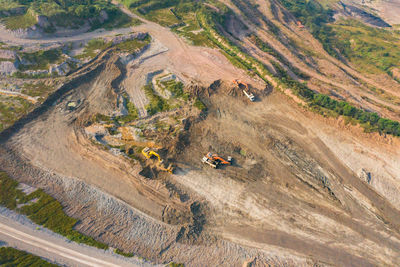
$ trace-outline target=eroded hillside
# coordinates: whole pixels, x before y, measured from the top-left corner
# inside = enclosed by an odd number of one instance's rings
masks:
[[[60,86],[29,113],[1,133],[1,168],[13,178],[44,190],[62,202],[67,214],[79,219],[76,229],[114,247],[143,257],[154,263],[180,262],[190,266],[281,266],[340,265],[371,266],[400,264],[400,213],[398,209],[400,181],[399,126],[399,84],[395,76],[397,66],[391,62],[369,68],[361,68],[370,57],[353,57],[338,43],[322,42],[325,31],[332,31],[337,36],[346,34],[343,29],[363,29],[356,41],[362,46],[375,34],[388,42],[388,50],[398,42],[398,33],[389,30],[382,32],[351,20],[325,21],[318,26],[312,16],[317,9],[331,15],[327,6],[311,7],[302,17],[282,1],[233,1],[165,1],[124,1],[126,14],[144,21],[132,29],[137,33],[121,43],[95,41],[82,52],[90,58],[59,80]]]

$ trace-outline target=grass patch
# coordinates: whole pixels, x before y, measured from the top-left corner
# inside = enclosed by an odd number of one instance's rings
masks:
[[[115,46],[115,47],[121,51],[126,52],[132,54],[136,53],[137,51],[141,49],[145,46],[149,44],[151,40],[151,38],[148,34],[143,40],[140,40],[136,38],[132,40],[128,40],[120,43]]]
[[[362,72],[373,73],[379,73],[384,72],[390,74],[390,70],[394,67],[400,67],[400,34],[384,29],[371,27],[354,20],[341,20],[340,22],[332,26],[338,39],[342,44],[343,50],[343,54],[350,60],[352,64]]]
[[[47,85],[43,82],[39,82],[34,84],[30,83],[31,84],[25,83],[23,86],[21,92],[24,94],[34,97],[38,96],[42,97],[48,94],[53,88],[52,86]]]
[[[107,43],[101,38],[97,38],[89,41],[85,46],[82,54],[81,54],[75,57],[79,59],[90,58],[94,58],[99,52],[108,48],[111,46],[111,43]]]
[[[38,256],[28,253],[24,251],[18,250],[14,248],[8,247],[0,247],[0,265],[3,266],[13,266],[24,267],[33,266],[50,267],[54,267],[59,266],[46,261]]]
[[[102,249],[108,249],[107,245],[97,241],[91,237],[84,235],[73,229],[78,220],[68,216],[64,213],[62,205],[55,199],[40,189],[39,189],[28,195],[27,195],[17,188],[19,183],[11,178],[4,172],[0,172],[0,204],[8,208],[16,211],[25,215],[35,223],[41,225],[78,243],[82,243]],[[28,202],[33,199],[37,199],[37,201],[33,203]],[[22,207],[18,208],[16,204],[24,204]]]
[[[170,10],[170,8],[163,8],[165,9],[152,10],[145,14],[144,15],[145,18],[149,20],[153,21],[163,26],[169,27],[175,24],[178,24],[182,22],[182,21],[175,16]]]
[[[8,10],[22,6],[22,5],[17,2],[19,1],[11,0],[0,0],[0,11],[8,11]]]
[[[189,93],[183,91],[184,86],[182,82],[174,80],[168,80],[170,81],[161,82],[165,89],[171,92],[173,97],[177,98],[181,98],[181,99],[186,101],[188,100],[190,96]]]
[[[2,19],[2,21],[5,25],[7,29],[14,30],[21,29],[19,28],[25,29],[34,26],[37,22],[36,18],[33,16],[32,12],[27,11],[24,15],[18,15],[7,17]]]
[[[180,26],[172,28],[172,30],[189,41],[192,45],[199,46],[211,47],[215,47],[215,45],[211,42],[206,34],[201,27],[196,18],[196,14],[195,12],[192,12],[188,13],[184,13],[181,15],[185,24],[185,26]]]
[[[17,78],[35,79],[48,78],[55,78],[60,76],[56,73],[47,73],[32,74],[26,73],[19,71],[18,71],[14,73],[10,76]]]
[[[124,124],[135,120],[139,118],[139,115],[138,110],[135,105],[131,102],[130,101],[128,96],[124,96],[123,99],[126,108],[128,112],[128,115],[122,116],[117,117],[116,119],[119,123],[123,125]]]
[[[13,97],[0,95],[0,131],[4,130],[13,124],[17,120],[22,116],[26,114],[30,111],[33,106],[31,102],[19,97]]]
[[[141,25],[142,23],[143,22],[138,19],[134,18],[132,18],[120,10],[118,10],[120,9],[116,10],[110,14],[109,13],[109,18],[105,23],[96,25],[91,29],[93,29],[101,27],[107,30],[110,30],[116,28],[124,28]]]
[[[202,111],[204,111],[208,108],[205,105],[200,99],[196,98],[193,105],[197,108]]]
[[[146,84],[143,88],[147,98],[148,98],[150,102],[146,107],[147,111],[149,115],[153,115],[159,112],[170,110],[170,106],[168,102],[163,98],[156,94],[153,89],[151,84]]]
[[[7,27],[11,29],[26,28],[36,24],[35,15],[42,15],[47,17],[50,25],[46,30],[50,32],[54,31],[56,26],[74,28],[78,28],[88,22],[93,29],[104,27],[109,29],[115,27],[122,27],[137,23],[137,21],[130,19],[127,15],[122,12],[108,0],[78,0],[49,1],[37,0],[21,0],[17,1],[1,0],[0,3],[0,9],[10,9],[10,5],[17,5],[23,7],[28,10],[27,15],[17,16],[12,16],[5,19]],[[100,18],[104,15],[104,11],[107,15],[108,19],[102,22]]]
[[[48,69],[50,64],[60,63],[62,59],[62,53],[61,49],[51,49],[49,50],[42,51],[44,50],[42,50],[30,53],[24,52],[20,53],[20,57],[25,61],[29,63],[30,64],[20,64],[19,66],[19,70],[23,71],[28,70],[43,70]]]

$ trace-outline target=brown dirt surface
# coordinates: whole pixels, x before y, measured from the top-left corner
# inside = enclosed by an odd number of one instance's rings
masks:
[[[189,266],[323,266],[400,266],[400,196],[398,192],[400,185],[400,141],[396,138],[364,133],[360,128],[332,118],[325,118],[305,110],[294,98],[270,88],[235,67],[216,49],[190,46],[176,34],[152,22],[145,21],[134,30],[150,33],[153,42],[129,62],[122,62],[120,54],[111,48],[103,52],[94,60],[68,76],[68,80],[41,105],[0,135],[0,166],[15,179],[44,190],[61,201],[67,214],[80,219],[77,229],[113,246],[141,256],[155,263],[181,262]],[[144,125],[141,142],[162,147],[159,152],[163,159],[173,162],[176,169],[173,175],[157,170],[155,160],[148,161],[140,154],[141,148],[135,136],[107,134],[104,124],[93,124],[95,114],[112,115],[118,107],[118,100],[124,92],[139,110],[139,119],[118,127],[122,132],[133,126]],[[271,36],[270,44],[287,57],[288,61],[318,81],[338,87],[338,92],[361,98],[352,70],[326,55],[315,60],[316,66],[325,66],[320,73],[312,66],[300,61],[296,52],[276,38]],[[145,108],[149,100],[142,90],[151,75],[164,70],[176,74],[183,82],[191,100],[170,110],[150,116]],[[303,33],[293,25],[292,18],[275,2],[258,1],[261,13],[283,27],[283,34],[295,38]],[[108,139],[136,142],[137,158],[129,158],[92,139],[90,133],[104,132]],[[208,152],[213,152],[224,158],[233,157],[233,164],[214,169],[200,160]],[[257,101],[251,103],[232,82],[235,78],[250,84]],[[170,127],[157,132],[157,123],[175,121],[182,124],[183,130],[172,136]],[[208,109],[200,111],[189,103],[198,97]],[[259,36],[266,38],[271,34],[258,25]],[[262,51],[249,49],[258,60],[263,60]],[[66,107],[70,100],[79,103],[73,111]],[[231,22],[230,27],[239,27],[238,34],[243,32],[243,24]],[[310,45],[320,46],[314,39],[304,32]],[[241,35],[245,48],[251,46],[245,35]],[[368,182],[360,173],[361,169],[371,177]],[[337,70],[336,77],[327,75],[333,68]]]

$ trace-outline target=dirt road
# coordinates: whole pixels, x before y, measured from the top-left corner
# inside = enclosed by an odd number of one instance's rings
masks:
[[[0,28],[0,41],[8,44],[17,45],[32,45],[50,43],[64,43],[82,41],[89,40],[105,36],[113,36],[119,34],[126,34],[131,32],[131,28],[124,28],[112,30],[108,30],[100,29],[94,31],[70,36],[56,37],[44,37],[37,39],[31,39],[21,38],[14,35],[7,31],[3,28]]]
[[[105,251],[71,242],[59,235],[53,234],[46,230],[42,230],[33,224],[26,221],[22,223],[0,214],[0,240],[4,242],[8,245],[42,257],[50,261],[61,265],[74,266],[91,266],[95,267],[106,266],[112,267],[123,266],[153,266],[136,259],[125,259],[121,256],[117,255],[113,255],[110,251]]]

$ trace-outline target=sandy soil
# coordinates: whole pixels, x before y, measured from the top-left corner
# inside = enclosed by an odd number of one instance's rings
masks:
[[[122,64],[118,56],[110,50],[105,52],[94,61],[69,77],[69,82],[37,110],[0,135],[0,166],[16,179],[43,188],[66,206],[66,213],[81,219],[77,229],[111,245],[131,251],[157,263],[182,262],[190,266],[241,266],[246,262],[256,266],[276,265],[295,266],[325,265],[360,266],[400,265],[400,213],[397,207],[400,201],[396,188],[400,188],[400,143],[398,139],[366,134],[356,127],[320,117],[303,109],[283,93],[266,91],[265,86],[231,65],[224,56],[215,49],[190,46],[171,31],[147,21],[134,30],[149,32],[154,39],[149,48],[128,64]],[[175,155],[177,170],[174,175],[161,175],[152,179],[141,176],[141,165],[113,154],[90,141],[84,130],[90,116],[97,113],[110,114],[115,110],[119,90],[125,90],[145,117],[146,98],[141,90],[149,74],[166,69],[180,77],[186,82],[209,88],[196,92],[209,109],[202,116],[189,119]],[[217,170],[201,163],[202,156],[209,151],[234,158],[234,164]],[[258,101],[250,103],[232,88],[232,79],[240,79],[251,84]],[[372,179],[369,183],[356,175],[363,168],[370,172]],[[81,104],[73,111],[66,110],[66,102],[81,100]],[[184,192],[187,198],[182,198],[176,191]],[[222,84],[212,82],[222,79]]]

